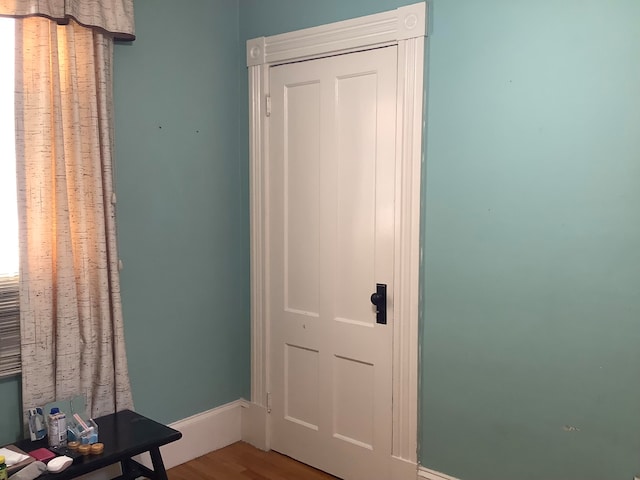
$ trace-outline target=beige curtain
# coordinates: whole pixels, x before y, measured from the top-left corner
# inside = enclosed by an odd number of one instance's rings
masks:
[[[23,406],[27,408],[82,394],[86,396],[89,414],[98,416],[132,406],[123,332],[114,218],[112,164],[112,63],[113,39],[100,31],[83,27],[72,21],[63,27],[43,17],[30,17],[16,21],[16,159],[18,175],[18,199],[20,226],[20,280]]]
[[[110,33],[116,38],[131,40],[135,38],[134,27],[134,15],[133,0],[0,0],[0,15],[15,17],[44,16],[65,24],[72,18],[82,25],[98,28]]]

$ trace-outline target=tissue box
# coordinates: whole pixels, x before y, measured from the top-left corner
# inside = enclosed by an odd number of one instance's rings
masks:
[[[93,444],[98,442],[98,427],[93,419],[84,419],[77,414],[67,419],[67,441],[76,441],[82,444]]]

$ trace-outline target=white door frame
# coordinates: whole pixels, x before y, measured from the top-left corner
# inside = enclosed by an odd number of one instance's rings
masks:
[[[426,4],[422,2],[386,12],[278,35],[247,40],[247,62],[249,77],[249,105],[251,249],[251,403],[243,420],[243,439],[263,449],[269,449],[269,353],[268,282],[269,262],[267,246],[269,210],[268,200],[269,102],[269,67],[278,64],[392,45],[398,47],[396,154],[398,168],[396,174],[396,227],[394,283],[396,287],[393,328],[393,426],[392,455],[402,470],[415,474],[417,458],[418,386],[418,343],[420,236],[420,196],[423,107],[423,68],[427,19]]]

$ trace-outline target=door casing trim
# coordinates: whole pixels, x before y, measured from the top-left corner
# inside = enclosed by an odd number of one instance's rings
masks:
[[[269,68],[274,65],[391,45],[398,47],[397,79],[396,174],[396,217],[394,282],[397,288],[394,301],[395,317],[393,323],[393,370],[392,457],[417,464],[418,386],[419,351],[418,336],[421,250],[420,245],[420,190],[422,154],[424,70],[424,56],[427,31],[427,4],[422,2],[385,12],[278,35],[249,39],[246,45],[249,87],[250,224],[251,284],[251,401],[265,414],[270,410],[269,385],[269,363],[270,321],[268,317],[268,285],[269,259],[267,255],[269,209],[267,193],[268,180],[269,120],[267,113],[267,100],[269,93]],[[270,432],[268,418],[255,419],[264,426],[265,438],[255,443],[269,450]]]

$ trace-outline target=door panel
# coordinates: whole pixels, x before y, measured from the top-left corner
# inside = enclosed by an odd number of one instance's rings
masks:
[[[270,71],[271,104],[268,194],[269,317],[271,340],[270,369],[272,448],[345,479],[387,479],[391,449],[391,424],[394,220],[395,170],[396,46],[274,67]],[[376,324],[376,309],[369,300],[378,282],[388,284],[388,325]]]
[[[318,431],[320,405],[319,400],[320,396],[318,376],[319,368],[319,351],[286,344],[284,372],[285,380],[284,404],[285,419]]]
[[[352,299],[366,299],[370,293],[371,282],[374,278],[375,262],[375,217],[376,207],[375,170],[376,150],[376,95],[377,77],[374,72],[360,75],[336,79],[336,109],[335,116],[337,140],[337,163],[338,199],[336,225],[336,296],[335,311],[336,319],[372,324],[370,302],[354,301]]]
[[[320,91],[318,82],[310,84],[294,85],[287,88],[287,107],[285,126],[289,138],[297,140],[285,143],[287,151],[283,152],[286,159],[284,174],[285,192],[284,204],[285,220],[285,304],[288,312],[309,313],[317,316],[319,309],[318,284],[319,280],[318,222],[319,192],[319,180],[318,176],[320,131],[319,127]]]

